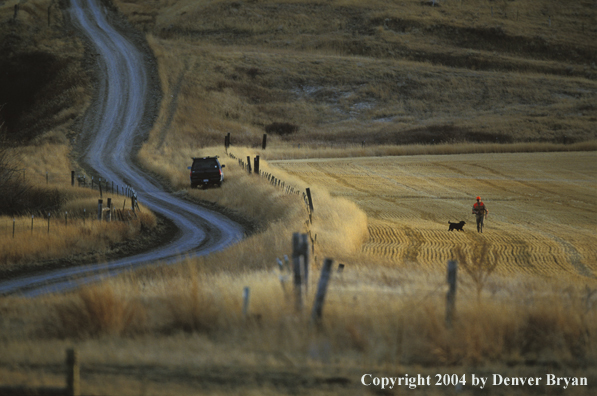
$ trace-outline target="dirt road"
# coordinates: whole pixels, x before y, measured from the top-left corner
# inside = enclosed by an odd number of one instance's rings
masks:
[[[158,184],[131,162],[136,147],[143,138],[143,131],[147,131],[147,115],[152,93],[149,89],[150,77],[146,68],[145,55],[110,24],[106,16],[107,10],[96,0],[72,0],[70,12],[72,21],[87,37],[97,52],[97,63],[99,71],[97,91],[97,99],[85,117],[84,131],[81,137],[83,154],[81,161],[105,178],[121,185],[127,184],[136,190],[140,201],[152,210],[165,216],[174,222],[180,231],[177,238],[167,245],[147,253],[101,264],[58,270],[38,275],[23,277],[0,283],[0,294],[18,293],[30,295],[62,290],[134,267],[157,261],[175,261],[180,255],[205,254],[221,249],[242,238],[243,230],[241,226],[222,215],[176,198],[162,190]]]

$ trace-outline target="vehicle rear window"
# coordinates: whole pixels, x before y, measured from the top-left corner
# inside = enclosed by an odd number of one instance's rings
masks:
[[[214,159],[207,159],[205,160],[198,160],[194,161],[192,168],[193,171],[202,170],[216,169],[218,168],[218,164],[216,160]]]

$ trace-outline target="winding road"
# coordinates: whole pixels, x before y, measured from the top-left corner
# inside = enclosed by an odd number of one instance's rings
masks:
[[[97,0],[71,0],[70,14],[74,25],[84,33],[95,47],[100,71],[97,100],[86,115],[83,140],[86,144],[81,161],[105,178],[121,185],[128,184],[137,191],[139,201],[152,210],[172,220],[180,231],[177,237],[167,245],[146,253],[100,264],[62,269],[0,282],[0,294],[16,294],[30,296],[66,290],[136,267],[158,261],[175,262],[182,255],[202,255],[222,249],[242,238],[244,231],[240,225],[220,214],[179,199],[163,191],[161,187],[132,162],[136,142],[141,141],[148,121],[144,120],[151,94],[148,88],[150,79],[143,54],[134,45],[111,26],[106,17],[104,9]]]

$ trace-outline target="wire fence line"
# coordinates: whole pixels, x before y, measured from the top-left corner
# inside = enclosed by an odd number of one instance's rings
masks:
[[[63,173],[56,173],[46,172],[45,177],[46,185],[53,184],[68,184],[72,187],[79,188],[87,188],[98,191],[99,195],[97,211],[93,207],[89,210],[85,208],[68,211],[57,209],[40,209],[32,211],[25,215],[0,216],[0,234],[15,237],[24,234],[31,235],[44,233],[48,234],[57,227],[66,227],[70,225],[92,225],[94,221],[110,221],[114,220],[127,221],[137,218],[135,210],[140,211],[136,190],[128,185],[120,185],[109,180],[81,175],[76,176],[75,171],[71,171],[70,175]],[[119,204],[114,197],[124,198],[123,207],[119,209]],[[111,195],[104,204],[103,194]],[[24,181],[27,169],[22,169]],[[130,209],[126,208],[128,199],[130,199]]]

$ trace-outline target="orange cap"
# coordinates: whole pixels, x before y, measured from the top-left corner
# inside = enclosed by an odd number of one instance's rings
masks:
[[[481,200],[481,197],[479,196],[476,197],[477,200]]]

